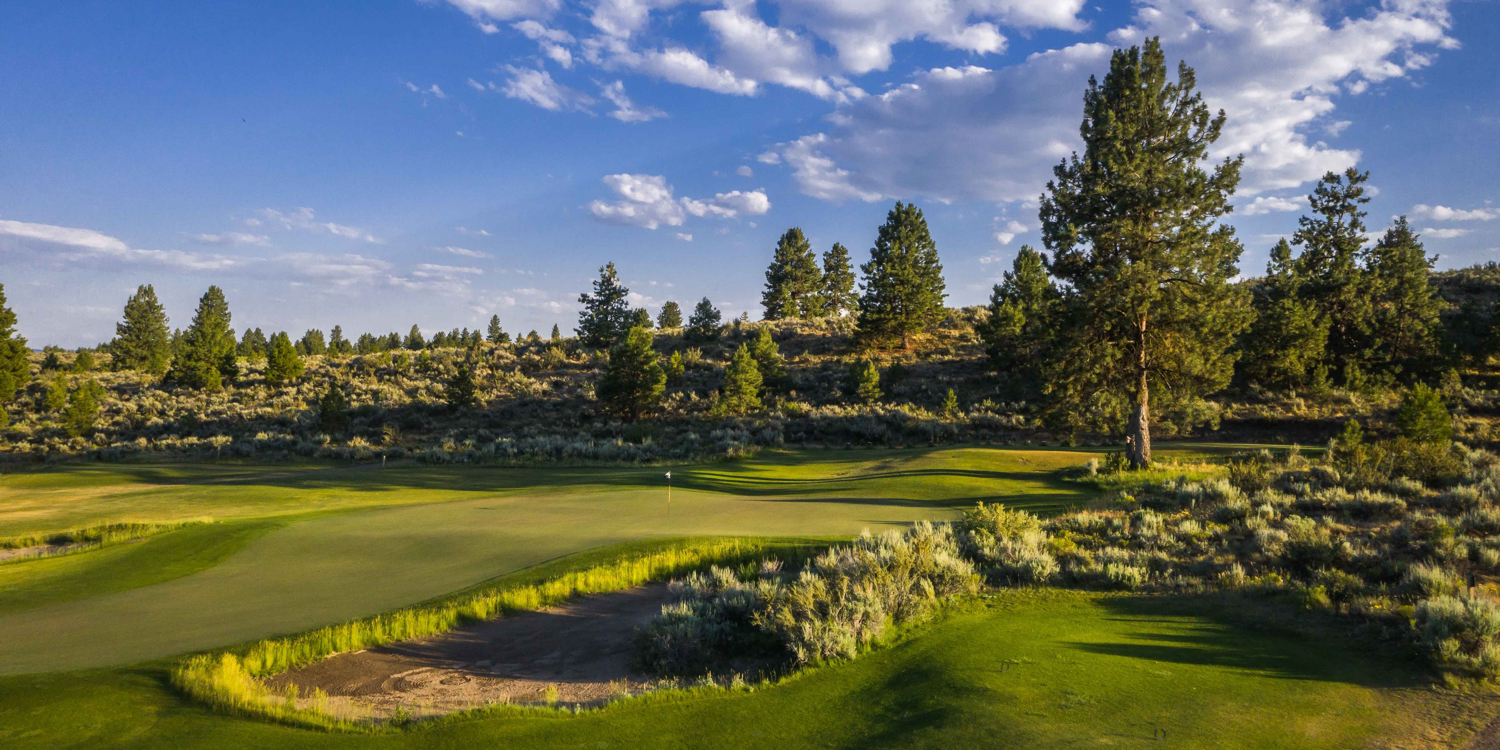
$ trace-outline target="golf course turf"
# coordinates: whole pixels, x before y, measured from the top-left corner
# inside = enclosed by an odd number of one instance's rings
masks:
[[[1180,747],[1446,747],[1475,732],[1500,710],[1489,697],[1431,689],[1432,674],[1419,662],[1362,654],[1352,646],[1244,623],[1212,600],[1013,590],[959,604],[855,661],[821,667],[755,692],[691,691],[630,700],[580,715],[530,715],[507,708],[360,735],[296,728],[212,712],[166,684],[173,656],[304,630],[407,606],[503,577],[519,581],[553,575],[657,544],[652,539],[689,536],[844,536],[921,519],[947,519],[981,499],[1047,513],[1089,501],[1092,488],[1060,479],[1056,470],[1086,461],[1087,451],[966,449],[778,452],[736,462],[674,467],[670,516],[660,468],[553,468],[250,466],[62,466],[0,478],[0,534],[55,531],[120,520],[163,522],[211,516],[216,521],[81,554],[0,564],[0,744],[16,747],[288,747],[647,746],[1032,747],[1133,744],[1161,731]]]

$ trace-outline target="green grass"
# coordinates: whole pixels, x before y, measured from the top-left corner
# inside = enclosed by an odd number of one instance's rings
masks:
[[[1423,687],[1424,671],[1407,662],[1369,657],[1342,645],[1240,625],[1212,602],[1054,592],[1007,592],[991,600],[958,606],[939,621],[852,662],[822,667],[777,686],[749,693],[713,692],[631,701],[576,717],[496,715],[456,719],[373,735],[351,735],[288,727],[214,713],[165,687],[165,665],[0,678],[0,739],[9,747],[360,748],[565,747],[1021,747],[1132,746],[1150,741],[1153,730],[1167,730],[1167,746],[1201,748],[1348,748],[1379,744],[1418,747],[1453,747],[1496,714],[1489,698],[1436,691]]]

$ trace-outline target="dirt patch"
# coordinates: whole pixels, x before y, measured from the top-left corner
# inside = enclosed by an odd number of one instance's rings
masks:
[[[79,551],[96,544],[88,542],[53,545],[40,545],[16,548],[0,549],[0,563],[21,559],[59,555]]]
[[[309,666],[267,678],[266,685],[279,693],[294,683],[304,700],[317,687],[329,695],[328,713],[352,719],[387,717],[399,709],[413,716],[438,715],[494,703],[532,704],[549,702],[549,687],[559,704],[595,704],[645,689],[651,678],[630,670],[633,629],[650,621],[671,598],[666,584],[655,584],[618,592],[585,597],[548,610],[522,613],[465,627],[439,636],[334,656]]]

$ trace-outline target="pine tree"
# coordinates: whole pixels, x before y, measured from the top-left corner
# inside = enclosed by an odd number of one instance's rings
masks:
[[[717,339],[720,333],[721,319],[720,311],[714,307],[708,298],[704,297],[695,307],[693,312],[689,319],[686,334],[687,338],[698,341],[707,341]]]
[[[800,228],[792,227],[779,238],[771,264],[765,274],[766,286],[763,296],[764,319],[808,318],[820,316],[823,305],[821,295],[822,280],[815,254]]]
[[[17,315],[8,307],[3,285],[0,285],[0,404],[6,403],[14,398],[16,392],[30,380],[29,350],[26,339],[16,334]]]
[[[402,348],[411,351],[418,351],[426,349],[427,343],[418,325],[414,324],[402,342]]]
[[[487,339],[490,343],[498,345],[510,343],[510,335],[503,330],[501,326],[501,322],[497,314],[492,316],[489,322],[487,330]]]
[[[1084,98],[1083,159],[1075,154],[1056,168],[1040,209],[1043,241],[1053,253],[1051,272],[1068,287],[1044,389],[1049,394],[1048,421],[1075,430],[1084,415],[1117,427],[1121,411],[1126,413],[1126,457],[1136,468],[1150,464],[1150,400],[1153,387],[1161,401],[1189,401],[1227,385],[1235,359],[1229,348],[1249,320],[1248,294],[1231,283],[1242,249],[1231,228],[1218,222],[1233,209],[1229,202],[1238,183],[1242,158],[1227,159],[1209,174],[1200,167],[1209,146],[1219,138],[1225,119],[1222,111],[1214,118],[1195,89],[1195,73],[1184,63],[1179,65],[1177,83],[1170,82],[1159,40],[1152,38],[1143,49],[1115,50],[1103,85],[1091,78]]]
[[[237,348],[238,356],[251,361],[258,361],[265,358],[269,345],[269,341],[259,327],[245,331]]]
[[[1390,374],[1401,373],[1431,374],[1438,363],[1437,350],[1440,316],[1444,305],[1430,282],[1430,274],[1437,257],[1427,257],[1423,246],[1403,215],[1389,228],[1384,236],[1368,253],[1367,272],[1372,308],[1370,353],[1374,366]]]
[[[986,353],[993,368],[1008,380],[1014,397],[1025,398],[1040,393],[1040,367],[1052,339],[1059,294],[1047,271],[1045,256],[1024,244],[1013,261],[1012,270],[1004,273],[1001,282],[993,287],[987,318],[978,331],[986,346]]]
[[[1392,420],[1402,436],[1420,443],[1447,444],[1452,438],[1452,420],[1444,404],[1440,393],[1424,384],[1418,383],[1406,393]]]
[[[562,337],[559,325],[555,324],[554,325],[551,330],[550,337],[551,342],[557,343],[562,341]]]
[[[675,384],[681,382],[685,373],[685,363],[681,352],[673,352],[665,368],[668,381]]]
[[[114,370],[130,370],[144,372],[159,376],[166,372],[171,356],[169,340],[168,318],[151,285],[141,285],[125,304],[122,322],[116,324],[116,337],[111,344],[112,366]]]
[[[941,412],[945,418],[951,419],[958,415],[960,409],[956,393],[954,389],[948,388],[941,406]]]
[[[634,310],[632,327],[637,327],[649,330],[653,328],[653,321],[648,311],[644,307]]]
[[[327,352],[327,345],[323,332],[318,329],[310,329],[305,332],[303,337],[296,344],[297,351],[305,356],[321,356]]]
[[[231,315],[222,290],[216,286],[211,286],[201,299],[191,324],[182,336],[182,342],[166,378],[182,386],[209,391],[217,391],[227,382],[232,382],[238,375],[236,344],[233,331],[230,327]]]
[[[853,392],[860,401],[867,404],[873,404],[883,396],[880,386],[880,374],[873,361],[865,359],[855,362],[852,366],[850,372]]]
[[[595,349],[607,349],[624,337],[628,332],[634,319],[634,314],[627,301],[629,290],[619,283],[614,262],[600,268],[600,278],[593,283],[593,294],[584,293],[578,298],[584,309],[580,312],[579,323],[576,332],[582,345]]]
[[[44,398],[44,406],[48,412],[59,412],[66,406],[69,392],[69,381],[66,375],[60,373],[55,376],[48,389]]]
[[[335,383],[330,383],[327,389],[318,402],[318,411],[319,427],[323,433],[333,436],[342,435],[347,432],[351,421],[348,412],[348,401],[341,388]]]
[[[1363,205],[1369,201],[1362,184],[1368,179],[1368,172],[1361,173],[1351,167],[1341,176],[1330,171],[1320,180],[1309,200],[1314,216],[1302,216],[1292,242],[1303,249],[1297,260],[1297,274],[1302,283],[1297,296],[1313,305],[1328,326],[1327,352],[1330,362],[1341,366],[1341,383],[1350,384],[1359,382],[1365,361],[1366,341],[1372,316],[1368,280],[1360,263],[1365,231]]]
[[[666,375],[652,347],[652,335],[646,328],[632,327],[624,339],[610,349],[608,363],[596,389],[597,397],[607,412],[634,422],[658,406],[665,388]]]
[[[1272,388],[1293,389],[1307,386],[1316,379],[1315,373],[1323,372],[1329,325],[1313,304],[1301,296],[1302,282],[1296,262],[1292,259],[1290,246],[1284,238],[1271,250],[1266,279],[1256,288],[1254,298],[1255,318],[1240,347],[1246,355],[1240,362],[1247,381]]]
[[[682,319],[680,305],[675,301],[668,301],[664,303],[656,321],[657,327],[661,329],[674,329],[682,326]]]
[[[855,289],[856,278],[848,250],[841,243],[834,243],[831,249],[822,256],[821,294],[823,305],[823,315],[840,316],[855,310],[859,299]]]
[[[772,336],[769,327],[763,325],[759,330],[751,350],[751,354],[755,359],[765,387],[770,388],[776,387],[786,375],[784,361]]]
[[[87,350],[80,350],[76,356],[72,364],[72,370],[76,373],[83,373],[88,372],[94,369],[96,365],[95,359],[92,353]]]
[[[762,406],[760,395],[763,380],[757,364],[747,345],[741,343],[725,370],[725,378],[720,397],[715,409],[716,415],[741,415],[759,411]]]
[[[538,332],[534,329],[527,334],[526,338],[528,342],[533,344],[538,343],[542,340]]]
[[[946,295],[941,264],[922,212],[913,205],[897,202],[879,231],[870,261],[860,266],[865,278],[864,292],[860,299],[856,338],[865,344],[879,344],[899,339],[909,348],[911,335],[921,332],[942,317]]]
[[[95,380],[76,389],[68,398],[64,419],[65,428],[70,437],[79,437],[92,433],[99,409],[98,399],[103,390]]]
[[[56,350],[50,350],[46,352],[40,367],[43,372],[50,371],[62,370],[63,366],[62,362]]]
[[[273,387],[279,387],[295,380],[303,374],[305,367],[297,349],[291,342],[288,334],[284,332],[273,334],[269,342],[264,376],[267,384]]]
[[[353,348],[351,342],[344,337],[343,331],[340,325],[336,325],[331,329],[326,353],[334,358],[341,358],[351,354]]]
[[[444,392],[445,401],[452,409],[468,409],[477,403],[478,387],[475,377],[472,364],[466,361],[460,364],[452,377],[448,380]]]

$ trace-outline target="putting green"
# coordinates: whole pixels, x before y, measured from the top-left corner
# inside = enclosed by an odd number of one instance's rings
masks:
[[[1410,662],[1372,657],[1335,642],[1240,625],[1217,604],[1191,600],[1054,592],[1005,592],[987,601],[962,605],[902,642],[847,662],[814,670],[775,688],[751,692],[711,692],[670,699],[629,702],[581,716],[465,718],[372,735],[327,734],[216,714],[166,689],[157,667],[0,678],[0,736],[12,747],[346,748],[579,747],[789,748],[798,747],[900,748],[1136,746],[1165,732],[1164,746],[1206,748],[1458,747],[1494,715],[1496,707],[1490,698],[1422,688],[1424,674]]]
[[[246,533],[235,539],[244,548],[214,557],[211,568],[146,587],[105,586],[87,597],[87,581],[125,578],[122,568],[90,563],[93,553],[16,565],[54,564],[65,572],[16,584],[5,595],[13,602],[50,594],[58,603],[17,611],[0,608],[0,673],[38,672],[122,664],[297,631],[404,606],[572,552],[629,540],[684,535],[843,535],[921,519],[949,518],[977,500],[999,500],[1044,512],[1083,500],[1084,489],[1058,480],[1054,471],[1086,457],[1077,452],[958,449],[769,454],[756,460],[675,468],[670,516],[659,469],[518,470],[404,466],[380,470],[271,470],[257,474],[242,467],[83,469],[84,478],[60,470],[5,478],[6,492],[20,498],[14,513],[32,517],[48,507],[76,523],[119,519],[124,504],[135,508],[131,520],[165,520],[193,516],[269,519],[286,526],[261,536]]]

